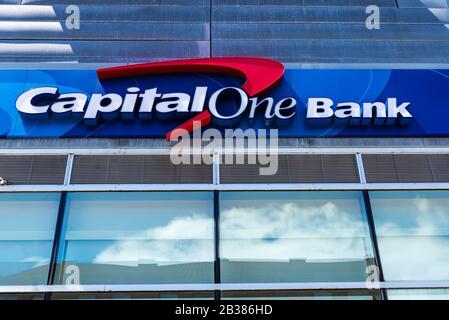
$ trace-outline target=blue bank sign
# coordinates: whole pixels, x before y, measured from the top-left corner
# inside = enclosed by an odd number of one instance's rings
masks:
[[[203,127],[228,128],[277,128],[281,137],[382,137],[449,136],[449,70],[350,70],[286,69],[278,62],[266,59],[250,58],[212,58],[162,62],[95,70],[0,70],[0,138],[25,138],[154,137],[167,137],[176,128],[184,128],[191,132],[193,121],[199,121]]]

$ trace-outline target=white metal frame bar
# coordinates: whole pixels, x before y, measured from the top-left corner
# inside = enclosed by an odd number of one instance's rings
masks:
[[[69,154],[67,159],[67,163],[66,168],[64,180],[64,186],[68,186],[70,183],[72,172],[74,156],[73,154]]]
[[[367,183],[365,173],[363,162],[363,159],[361,153],[356,153],[355,155],[357,164],[358,172],[361,184],[365,184]]]
[[[328,282],[306,283],[241,283],[219,284],[172,284],[150,285],[141,284],[123,285],[48,285],[26,286],[0,286],[0,293],[38,293],[49,292],[72,293],[95,292],[99,293],[104,292],[152,292],[175,291],[212,291],[216,290],[225,291],[247,291],[290,290],[367,290],[390,289],[442,289],[449,288],[449,281],[422,282],[418,281],[399,282],[395,281],[388,281],[386,282]]]
[[[220,185],[220,164],[221,166],[220,159],[220,154],[216,153],[214,153],[213,158],[213,183],[216,185]]]
[[[119,191],[215,191],[287,191],[291,190],[304,191],[330,191],[339,190],[343,191],[376,190],[449,190],[449,183],[366,183],[368,184],[346,183],[314,184],[295,184],[290,184],[94,184],[60,185],[12,185],[0,186],[0,192],[74,192],[78,191],[82,192]]]
[[[309,148],[281,148],[273,149],[270,152],[277,152],[280,154],[354,154],[358,153],[367,154],[392,154],[449,154],[449,147],[423,147],[419,148],[385,147],[345,147],[323,148],[319,147]],[[134,154],[139,155],[149,155],[154,154],[169,155],[172,150],[168,147],[166,148],[77,148],[73,148],[35,149],[31,148],[23,149],[0,149],[0,155],[64,155],[68,154],[81,155],[130,155]],[[248,149],[235,149],[231,152],[240,153],[258,153],[257,149],[246,148]],[[196,154],[204,152],[202,149],[190,149],[191,154]],[[216,149],[215,153],[226,153],[227,149]]]

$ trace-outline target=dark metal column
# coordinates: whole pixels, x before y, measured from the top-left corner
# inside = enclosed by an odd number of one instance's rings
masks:
[[[54,280],[56,272],[58,251],[59,251],[59,247],[64,219],[65,210],[67,199],[67,192],[62,192],[61,194],[56,225],[55,233],[53,241],[53,244],[48,273],[47,285],[51,285],[54,284]],[[46,292],[43,298],[47,300],[50,299],[51,294]]]
[[[370,192],[364,189],[363,194],[364,203],[367,216],[367,220],[369,228],[370,235],[374,252],[374,257],[375,263],[378,268],[379,274],[379,280],[383,282],[385,281],[381,261],[380,254],[375,226],[369,193]],[[381,293],[382,299],[387,299],[387,293],[386,289],[380,289]]]
[[[214,272],[214,281],[216,284],[221,283],[221,278],[220,257],[219,242],[220,237],[219,226],[220,226],[219,221],[219,191],[215,190],[214,193],[214,247],[215,251]],[[220,290],[215,290],[215,300],[221,300],[221,294]]]

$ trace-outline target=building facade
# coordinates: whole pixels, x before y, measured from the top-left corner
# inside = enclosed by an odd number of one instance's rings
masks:
[[[106,7],[102,1],[0,0],[0,117],[0,299],[449,299],[449,127],[446,123],[449,48],[449,3],[445,0],[241,0],[111,0]],[[271,175],[260,175],[260,163],[247,160],[256,152],[247,139],[235,154],[247,153],[242,162],[226,162],[227,149],[213,148],[209,162],[173,163],[172,152],[176,143],[165,138],[167,131],[185,123],[186,118],[164,119],[164,113],[193,113],[197,89],[207,87],[207,101],[223,87],[242,88],[241,100],[271,95],[274,105],[283,98],[294,97],[296,112],[293,122],[282,123],[290,106],[280,104],[276,120],[271,114],[252,121],[247,114],[236,123],[209,110],[209,121],[199,120],[201,126],[222,129],[280,129],[275,149],[277,170]],[[183,110],[183,97],[174,108],[170,103],[150,105],[154,113],[133,109],[126,113],[125,94],[142,94],[155,86],[155,98],[163,100],[163,94],[189,92],[189,110]],[[251,75],[242,58],[260,58],[275,64]],[[115,92],[124,99],[115,108],[113,96],[94,105],[95,93]],[[172,70],[163,61],[203,58],[193,69],[186,62]],[[69,93],[85,94],[82,108],[60,96]],[[115,73],[126,80],[105,79]],[[202,145],[189,150],[198,156]],[[280,64],[283,72],[276,78],[275,70]],[[242,85],[242,75],[253,87]],[[128,65],[146,63],[136,70]],[[25,94],[39,87],[44,91]],[[89,107],[96,112],[89,119]]]

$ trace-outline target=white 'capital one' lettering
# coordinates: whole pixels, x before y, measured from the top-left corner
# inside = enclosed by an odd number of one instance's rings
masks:
[[[39,88],[32,89],[25,92],[18,97],[16,101],[16,106],[17,110],[23,114],[32,115],[40,115],[47,114],[50,107],[50,104],[40,105],[35,105],[40,101],[35,101],[38,100],[43,101],[51,96],[57,96],[58,89],[54,87],[41,87]]]

